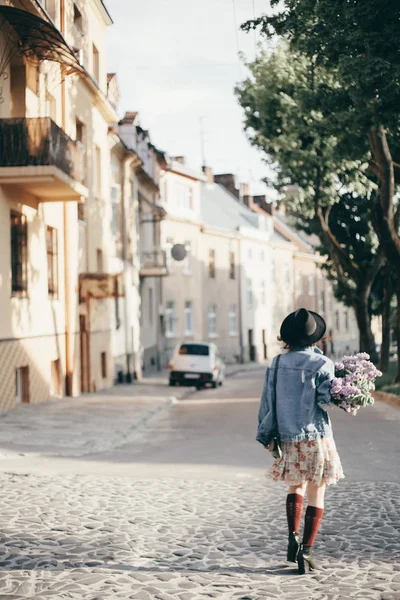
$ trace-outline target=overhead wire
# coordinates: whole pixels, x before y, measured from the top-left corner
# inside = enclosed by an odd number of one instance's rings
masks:
[[[257,32],[255,28],[254,29],[254,42],[255,56],[255,60],[257,56]],[[255,0],[252,0],[253,10],[253,18],[255,21],[256,17],[256,11]]]
[[[237,17],[235,0],[232,0],[233,14],[234,24],[235,32],[235,36],[237,49],[237,53],[238,55],[240,54],[240,50],[239,37],[238,30]]]

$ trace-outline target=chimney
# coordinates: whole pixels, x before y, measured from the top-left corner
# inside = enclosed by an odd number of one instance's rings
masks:
[[[122,120],[120,122],[121,125],[126,124],[137,124],[137,120],[138,114],[137,112],[129,111],[127,111],[124,116]]]
[[[208,184],[214,184],[214,176],[212,168],[205,166],[203,166],[202,169],[204,174],[205,174],[207,181]]]
[[[185,165],[185,157],[183,156],[177,156],[175,157],[171,157],[172,160],[183,165]]]
[[[247,183],[241,183],[240,186],[241,191],[241,195],[243,198],[247,196],[248,198],[249,194],[249,187]]]
[[[273,204],[273,203],[267,201],[267,196],[263,195],[259,195],[254,197],[254,202],[264,211],[272,216],[274,215],[275,208]]]
[[[246,206],[252,210],[253,210],[254,205],[253,198],[249,193],[249,186],[247,183],[244,183],[240,184],[240,196],[243,202]]]
[[[278,206],[278,211],[281,215],[285,216],[286,212],[286,208],[285,204],[281,202]]]
[[[238,200],[240,195],[238,190],[236,186],[236,177],[232,174],[219,174],[214,177],[215,182],[223,187],[236,197]]]

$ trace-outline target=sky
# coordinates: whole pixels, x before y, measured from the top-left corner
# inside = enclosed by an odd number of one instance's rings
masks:
[[[119,112],[121,116],[128,110],[139,112],[142,127],[149,130],[152,142],[171,156],[185,156],[188,165],[199,169],[202,164],[202,127],[206,162],[217,173],[235,173],[239,181],[249,183],[251,193],[263,193],[267,190],[260,181],[266,174],[267,169],[258,151],[250,146],[243,131],[243,113],[234,95],[234,86],[246,77],[246,71],[238,56],[239,50],[252,60],[255,55],[258,34],[242,32],[238,30],[241,23],[265,12],[268,8],[268,0],[123,0],[105,0],[114,22],[108,31],[108,71],[117,73],[121,94]]]

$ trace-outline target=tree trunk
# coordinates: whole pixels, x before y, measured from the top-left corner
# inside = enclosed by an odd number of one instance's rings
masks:
[[[397,373],[395,380],[395,384],[400,382],[400,278],[397,282],[396,290],[397,300],[397,321],[396,326],[397,332],[397,362],[398,366]]]
[[[394,162],[391,155],[385,130],[382,127],[378,129],[373,128],[369,136],[369,140],[372,154],[376,165],[378,167],[377,174],[379,181],[379,196],[375,214],[372,217],[373,224],[381,245],[386,255],[387,259],[391,262],[399,277],[400,277],[400,238],[398,233],[393,200],[395,192]]]
[[[391,268],[389,264],[386,264],[385,269],[383,296],[382,321],[382,339],[380,363],[380,370],[384,372],[388,371],[391,337],[391,302],[393,294],[393,288],[391,278]]]
[[[371,326],[371,320],[368,308],[368,296],[359,293],[354,299],[353,304],[360,336],[360,352],[366,352],[370,355],[371,359],[374,363],[377,363],[379,359],[377,351],[374,337]]]

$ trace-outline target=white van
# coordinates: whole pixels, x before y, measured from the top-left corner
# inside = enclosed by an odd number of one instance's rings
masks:
[[[185,343],[181,344],[176,347],[169,365],[169,386],[175,386],[176,384],[193,386],[200,388],[208,384],[215,388],[219,385],[223,385],[225,374],[225,366],[216,345],[212,343],[195,342],[197,343]]]

